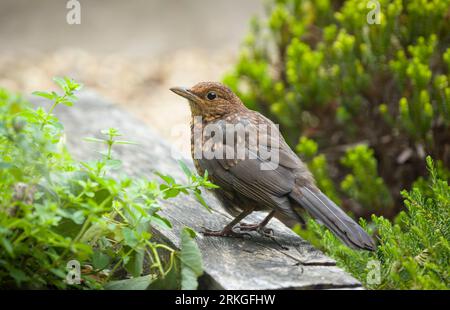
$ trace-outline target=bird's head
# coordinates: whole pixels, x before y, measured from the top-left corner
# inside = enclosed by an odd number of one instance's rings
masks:
[[[213,82],[200,82],[191,88],[179,87],[174,87],[169,90],[189,100],[192,116],[201,116],[205,118],[214,118],[245,109],[243,104],[239,98],[227,87],[221,83]]]

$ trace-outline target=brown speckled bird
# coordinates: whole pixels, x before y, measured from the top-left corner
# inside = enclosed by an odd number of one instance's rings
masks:
[[[375,250],[375,245],[372,239],[363,229],[324,194],[318,189],[312,176],[306,166],[289,147],[272,122],[261,114],[246,108],[240,99],[227,87],[220,83],[202,82],[191,88],[175,87],[170,90],[189,100],[192,116],[191,135],[192,156],[198,173],[202,175],[207,169],[211,181],[219,186],[214,192],[226,208],[235,218],[221,230],[205,230],[203,234],[213,236],[236,236],[240,235],[232,228],[239,227],[240,231],[254,230],[262,233],[267,232],[265,226],[273,216],[285,223],[302,222],[301,213],[303,209],[327,227],[348,246],[356,249]],[[237,157],[210,158],[194,156],[196,143],[204,152],[207,139],[211,139],[215,134],[195,134],[203,131],[207,125],[213,125],[224,130],[228,124],[258,127],[263,124],[270,129],[265,133],[258,132],[258,151],[254,157],[248,155],[253,151],[246,140],[245,158]],[[270,213],[261,223],[253,225],[238,223],[254,211],[265,211]],[[261,164],[272,161],[270,157],[260,155],[261,148],[278,153],[278,165],[268,170],[261,169]],[[223,150],[227,149],[229,142],[219,138],[218,143],[222,143]],[[237,148],[238,139],[233,139],[231,147]],[[201,116],[202,122],[193,121]],[[273,138],[278,139],[278,143],[274,143]]]

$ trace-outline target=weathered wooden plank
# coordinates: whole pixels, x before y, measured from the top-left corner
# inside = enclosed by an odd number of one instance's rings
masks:
[[[335,262],[313,247],[275,219],[268,226],[274,230],[277,243],[270,239],[255,234],[250,238],[239,239],[229,238],[205,237],[199,234],[197,240],[204,259],[205,273],[201,280],[201,287],[213,289],[270,289],[345,288],[359,288],[361,283],[335,266]],[[129,175],[154,178],[153,172],[158,171],[172,175],[178,180],[186,180],[176,160],[182,157],[148,127],[115,105],[108,103],[92,93],[84,92],[75,106],[70,108],[62,107],[56,112],[64,124],[68,146],[72,154],[79,159],[84,160],[96,158],[95,146],[81,140],[89,136],[98,136],[101,129],[116,127],[124,134],[126,139],[139,142],[139,146],[117,146],[116,151],[117,155],[123,162],[124,171]],[[168,201],[163,201],[163,214],[171,220],[174,226],[173,231],[163,230],[156,231],[160,238],[176,247],[179,245],[179,232],[184,226],[188,226],[199,232],[202,226],[210,228],[221,228],[232,219],[223,209],[220,204],[211,193],[205,193],[205,200],[213,209],[212,213],[208,212],[192,197],[182,195]],[[252,222],[262,218],[263,214],[256,214],[249,217],[245,222]],[[183,159],[193,170],[192,159]]]

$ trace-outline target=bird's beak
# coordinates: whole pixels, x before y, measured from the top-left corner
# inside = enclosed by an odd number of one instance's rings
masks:
[[[196,102],[200,99],[187,88],[183,87],[174,87],[169,89],[176,94],[185,98],[191,101]]]

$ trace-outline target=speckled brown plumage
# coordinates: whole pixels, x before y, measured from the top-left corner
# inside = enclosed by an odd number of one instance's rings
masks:
[[[202,82],[189,89],[177,87],[170,90],[189,100],[192,115],[191,130],[191,152],[197,172],[202,175],[207,170],[211,181],[221,187],[213,192],[222,201],[228,212],[237,217],[223,229],[218,231],[206,230],[204,235],[221,236],[236,236],[240,235],[233,228],[238,227],[242,230],[256,230],[265,233],[264,227],[272,217],[276,217],[286,223],[301,222],[301,214],[303,209],[325,225],[348,246],[359,249],[374,250],[374,243],[364,230],[318,189],[311,174],[305,165],[289,147],[276,127],[271,121],[259,113],[248,109],[230,89],[222,84],[211,82]],[[229,133],[230,125],[236,125],[257,131],[256,150],[249,146],[252,135],[247,133],[241,141],[237,137],[230,142],[223,137],[208,144],[217,133],[209,133],[205,130],[207,125],[213,125],[224,132]],[[262,223],[253,225],[243,224],[237,226],[247,215],[256,210],[270,212]],[[202,154],[209,149],[220,150],[224,156],[211,158],[205,156],[195,157],[195,146],[201,148]],[[268,164],[274,157],[264,157],[262,151],[272,151],[278,153],[278,163],[268,170],[261,169],[261,164]],[[238,142],[245,142],[245,158],[237,157],[236,149]],[[230,158],[224,155],[227,148],[234,156]],[[268,128],[267,133],[259,128]],[[201,122],[196,121],[201,116]]]

